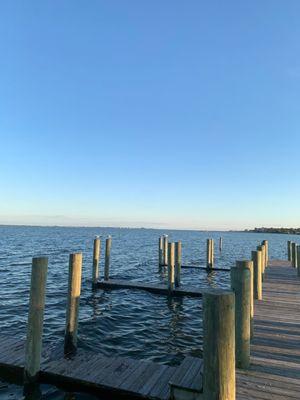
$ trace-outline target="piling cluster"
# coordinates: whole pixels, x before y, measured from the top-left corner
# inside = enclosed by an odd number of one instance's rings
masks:
[[[99,236],[96,236],[94,240],[93,255],[93,262],[92,283],[94,288],[96,288],[100,275],[100,268],[101,240]],[[105,254],[104,275],[104,280],[109,280],[110,264],[110,260],[111,248],[112,240],[111,236],[107,236],[109,237],[105,240]]]
[[[159,266],[160,270],[167,267],[168,279],[168,289],[171,294],[175,287],[176,288],[180,286],[181,282],[181,261],[182,257],[181,255],[182,249],[182,245],[180,241],[176,242],[168,242],[168,235],[164,235],[159,238]]]

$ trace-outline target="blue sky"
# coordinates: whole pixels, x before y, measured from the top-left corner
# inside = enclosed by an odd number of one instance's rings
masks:
[[[0,223],[166,227],[201,229],[233,229],[264,225],[300,226],[300,188],[299,181],[300,147],[300,0],[206,1],[137,0],[101,1],[39,1],[3,0],[0,4],[0,176],[1,180]]]

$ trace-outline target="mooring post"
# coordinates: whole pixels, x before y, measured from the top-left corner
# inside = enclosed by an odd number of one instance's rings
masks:
[[[82,262],[82,253],[73,253],[75,254],[70,254],[69,261],[68,295],[66,315],[66,324],[64,346],[64,354],[75,354],[77,347],[77,337],[78,323],[79,307],[81,288]]]
[[[26,342],[25,351],[24,382],[26,385],[35,384],[37,381],[40,367],[42,344],[43,321],[45,304],[46,281],[47,277],[48,261],[47,257],[32,258],[31,282],[28,321]]]
[[[163,245],[163,237],[161,237],[163,236],[159,237],[159,249],[158,253],[159,257],[159,267],[163,266],[164,262],[163,261],[164,256]]]
[[[112,239],[110,234],[106,240],[105,257],[105,264],[104,275],[104,279],[105,281],[109,280],[110,265],[110,261],[111,245]]]
[[[292,267],[294,263],[293,258],[293,242],[291,242],[291,252],[290,256],[291,260],[290,259],[291,263]]]
[[[165,234],[163,237],[163,265],[166,266],[168,265],[168,235]]]
[[[263,275],[264,277],[266,266],[266,249],[265,245],[262,244],[261,246],[262,248],[262,254],[263,260],[262,264],[263,270]]]
[[[214,243],[213,239],[207,239],[207,269],[212,269],[214,264]]]
[[[254,276],[254,289],[253,293],[254,299],[261,300],[262,300],[262,274],[261,270],[262,258],[262,252],[260,251],[252,251],[253,270]]]
[[[264,244],[265,248],[265,268],[269,267],[268,266],[269,255],[268,252],[269,254],[268,247],[269,249],[268,242],[267,240],[263,240],[262,243],[263,246]]]
[[[179,241],[175,243],[175,287],[179,287],[180,286],[181,278],[181,262],[182,264],[181,258],[182,246],[181,241]]]
[[[93,286],[96,287],[97,285],[98,280],[99,276],[99,269],[100,251],[101,241],[99,237],[100,236],[96,236],[94,240],[93,253],[93,274],[92,278]]]
[[[297,274],[300,278],[300,245],[297,245]]]
[[[219,239],[219,250],[221,253],[223,245],[223,240],[221,236]]]
[[[250,277],[250,338],[251,340],[254,336],[254,270],[253,261],[248,261],[246,266],[243,264],[240,265],[241,268],[249,268],[251,276]]]
[[[209,268],[210,266],[210,239],[207,239],[206,242],[206,267]]]
[[[292,242],[290,240],[288,241],[287,242],[287,247],[288,261],[291,261],[291,249],[292,245],[291,247]]]
[[[264,280],[264,264],[265,260],[264,255],[264,246],[262,245],[258,246],[257,247],[257,251],[260,251],[261,253],[261,271],[262,283]]]
[[[295,268],[297,268],[297,244],[294,242],[292,242],[292,266]]]
[[[168,243],[168,287],[170,294],[174,289],[174,277],[175,259],[175,244],[173,243]]]
[[[235,400],[235,391],[236,387],[235,380],[235,296],[233,291],[217,290],[208,290],[203,292],[203,400]]]
[[[300,260],[298,256],[298,248],[299,246],[296,242],[295,245],[295,251],[294,262],[295,266],[294,264],[295,268],[297,268],[297,270],[300,263]]]
[[[238,368],[247,369],[250,364],[250,312],[251,304],[250,300],[251,292],[250,294],[251,286],[251,274],[248,261],[236,261],[236,267],[231,268],[231,287],[235,293],[235,333],[236,365]]]

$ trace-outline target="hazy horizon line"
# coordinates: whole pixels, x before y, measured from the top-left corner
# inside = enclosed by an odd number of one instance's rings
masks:
[[[0,223],[0,227],[30,227],[53,228],[91,228],[114,229],[137,229],[171,231],[169,230],[188,231],[211,232],[238,232],[246,230],[248,228],[240,229],[207,229],[185,228],[162,228],[138,226],[118,226],[86,225],[68,225],[52,224],[54,225],[46,224],[30,224],[12,223],[6,224],[8,223]]]

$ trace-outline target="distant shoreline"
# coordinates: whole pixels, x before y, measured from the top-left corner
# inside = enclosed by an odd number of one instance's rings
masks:
[[[171,231],[181,231],[204,232],[208,232],[229,233],[236,233],[240,232],[241,233],[245,231],[242,229],[233,230],[227,229],[229,230],[219,229],[206,229],[184,228],[161,227],[155,228],[157,227],[130,226],[113,226],[93,225],[95,226],[87,225],[48,225],[32,224],[34,225],[28,224],[1,224],[0,222],[0,227],[12,227],[35,228],[63,228],[67,229],[74,228],[78,229],[82,228],[91,229],[127,229],[146,230]]]
[[[266,228],[262,227],[264,228],[256,228],[252,230],[244,230],[244,232],[253,233],[268,233],[287,234],[292,234],[299,235],[300,233],[300,228]]]
[[[35,224],[37,225],[25,224],[0,224],[0,228],[3,227],[37,228],[52,228],[75,229],[83,229],[81,228],[90,229],[124,229],[146,230],[171,231],[182,231],[205,232],[217,232],[221,234],[224,233],[263,233],[286,234],[291,234],[300,235],[300,228],[268,228],[266,227],[250,229],[239,229],[233,230],[210,229],[198,229],[176,228],[171,228],[167,227],[163,228],[134,226],[106,226],[96,225],[92,226],[86,225],[43,225]]]

